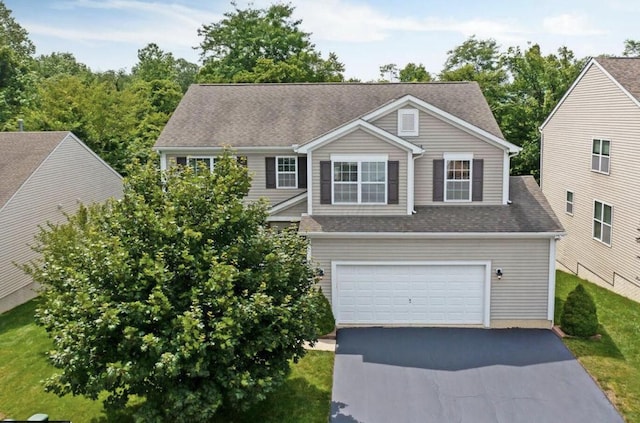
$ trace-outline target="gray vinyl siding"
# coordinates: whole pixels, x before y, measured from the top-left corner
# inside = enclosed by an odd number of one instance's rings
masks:
[[[265,157],[288,156],[294,156],[297,154],[293,153],[278,153],[262,154],[251,153],[247,154],[243,153],[241,155],[247,157],[247,164],[252,181],[250,190],[247,197],[248,200],[256,200],[260,198],[266,198],[272,206],[300,194],[307,189],[266,189]],[[176,157],[181,156],[215,156],[219,153],[214,153],[203,150],[202,152],[193,152],[177,154],[167,154],[167,166],[173,166],[176,162]]]
[[[432,193],[433,159],[442,159],[444,153],[473,153],[475,159],[484,159],[483,203],[490,204],[502,204],[504,150],[494,146],[425,112],[419,111],[419,137],[402,137],[424,148],[425,152],[423,156],[415,161],[415,205],[433,205]],[[397,110],[392,112],[376,120],[373,124],[393,134],[397,134]]]
[[[37,257],[28,245],[33,243],[35,235],[38,231],[38,225],[44,225],[47,221],[60,222],[64,220],[63,212],[73,213],[77,210],[78,202],[86,203],[100,202],[110,197],[120,197],[122,193],[122,181],[120,177],[69,135],[43,163],[16,193],[0,212],[0,295],[1,299],[31,284],[33,280],[12,263],[23,264]],[[5,304],[0,302],[0,308],[6,309],[18,304]]]
[[[578,275],[640,302],[640,262],[638,258],[640,247],[636,240],[640,226],[640,198],[637,194],[640,183],[640,108],[626,95],[596,66],[592,66],[574,88],[543,129],[542,166],[542,190],[568,234],[558,242],[557,259],[562,266]],[[610,247],[592,238],[593,224],[593,203],[595,199],[613,206],[612,242]],[[591,172],[592,142],[594,138],[611,140],[610,175]],[[574,193],[574,206],[573,217],[565,213],[565,195],[567,189]]]
[[[311,255],[315,263],[324,270],[324,276],[320,283],[324,293],[331,299],[331,261],[370,261],[374,263],[382,261],[457,261],[476,260],[491,261],[491,301],[490,320],[514,320],[547,319],[548,295],[549,239],[460,239],[438,240],[400,239],[356,239],[355,234],[353,239],[329,239],[311,238]],[[503,267],[504,275],[502,279],[498,280],[493,269]]]
[[[313,209],[311,214],[318,215],[346,215],[350,214],[371,215],[407,215],[407,152],[362,130],[359,129],[346,135],[339,139],[317,149],[312,152],[313,169],[312,178]],[[357,154],[364,155],[387,154],[390,161],[399,161],[399,204],[388,205],[344,205],[320,204],[320,161],[326,161],[331,160],[331,154]]]
[[[283,216],[292,217],[290,216],[300,217],[303,213],[307,213],[307,201],[305,197],[305,200],[297,204],[292,205],[292,206],[271,215],[272,216],[279,216],[277,217]]]

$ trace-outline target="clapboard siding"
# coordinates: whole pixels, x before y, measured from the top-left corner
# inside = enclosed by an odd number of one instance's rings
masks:
[[[117,174],[80,144],[71,136],[67,136],[56,149],[31,176],[0,212],[0,295],[1,299],[31,284],[32,279],[12,263],[23,264],[37,257],[28,245],[33,244],[35,235],[38,231],[38,225],[43,225],[48,221],[56,223],[64,220],[63,212],[73,213],[77,210],[78,202],[84,203],[101,202],[110,197],[120,197],[122,193],[122,180]],[[17,305],[0,301],[0,312]],[[27,294],[25,298],[33,295]]]
[[[324,276],[320,283],[325,294],[331,299],[331,261],[346,261],[350,260],[378,262],[383,261],[476,260],[491,261],[492,270],[501,267],[505,273],[500,281],[492,271],[490,320],[547,320],[548,292],[549,239],[466,239],[444,240],[390,239],[359,239],[355,236],[351,239],[328,239],[312,238],[311,256],[315,263],[324,270]]]
[[[287,154],[281,153],[277,154],[251,153],[241,155],[247,157],[247,164],[251,178],[252,176],[251,187],[247,197],[248,200],[256,200],[260,198],[266,198],[272,206],[303,193],[307,189],[266,189],[265,157],[287,156],[293,156],[297,155],[293,153]],[[214,156],[218,154],[204,150],[201,152],[192,152],[181,154],[167,154],[167,165],[172,166],[176,164],[176,157],[181,156],[209,156]]]
[[[419,137],[402,137],[424,148],[426,153],[415,161],[415,205],[432,205],[432,191],[433,159],[442,159],[444,153],[473,153],[475,159],[484,159],[483,203],[490,204],[502,204],[503,174],[503,165],[504,151],[421,110],[419,117]],[[397,112],[393,111],[371,123],[393,134],[397,134]]]
[[[312,152],[313,170],[312,184],[313,202],[312,214],[317,215],[324,215],[331,214],[336,215],[347,214],[370,215],[407,215],[407,152],[362,130],[359,129],[346,135],[339,139],[317,149]],[[382,154],[387,154],[390,161],[399,161],[399,204],[375,205],[342,205],[320,204],[320,161],[326,161],[331,159],[331,154],[359,154],[363,155]]]
[[[292,205],[292,206],[271,215],[271,216],[278,217],[286,216],[287,217],[300,217],[303,213],[307,213],[307,201],[305,197],[305,200],[297,204]]]
[[[640,183],[640,108],[628,97],[596,66],[591,66],[543,129],[542,166],[541,184],[543,191],[567,232],[566,236],[558,242],[557,261],[570,270],[592,281],[640,302],[640,262],[638,258],[640,247],[636,240],[640,233],[640,198],[637,194]],[[594,198],[613,206],[613,227],[611,248],[592,238]],[[610,175],[591,172],[591,153],[593,137],[611,140]],[[565,200],[566,190],[574,191],[574,216],[565,213]]]

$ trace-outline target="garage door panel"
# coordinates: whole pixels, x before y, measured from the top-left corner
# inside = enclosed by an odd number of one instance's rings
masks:
[[[485,265],[383,265],[339,264],[334,271],[336,295],[334,309],[339,324],[482,324],[484,317],[484,309]]]

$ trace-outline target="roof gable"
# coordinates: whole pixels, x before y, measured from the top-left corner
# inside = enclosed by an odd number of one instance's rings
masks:
[[[439,82],[434,83],[356,83],[244,84],[210,84],[192,85],[187,92],[159,137],[155,145],[156,150],[166,147],[216,147],[229,145],[235,148],[252,147],[284,147],[309,142],[385,105],[393,102],[409,94],[457,118],[500,138],[502,134],[477,82]]]
[[[590,69],[595,66],[636,105],[640,108],[640,58],[599,57],[597,58],[592,58],[586,65],[573,83],[540,127],[542,131],[561,106]]]
[[[493,134],[459,118],[431,104],[411,95],[406,95],[399,99],[383,106],[369,113],[362,117],[363,120],[368,121],[376,119],[403,107],[411,105],[462,130],[500,147],[506,149],[510,152],[514,153],[521,152],[521,148]]]
[[[348,134],[360,129],[380,139],[396,146],[406,151],[409,151],[415,154],[420,154],[424,152],[422,148],[390,133],[361,119],[358,119],[342,126],[339,128],[294,149],[298,154],[306,154],[315,149],[339,139]]]
[[[0,210],[34,172],[71,132],[0,132]]]

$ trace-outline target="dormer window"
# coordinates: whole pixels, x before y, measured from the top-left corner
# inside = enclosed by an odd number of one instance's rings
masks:
[[[416,109],[398,109],[398,136],[419,136],[419,111]]]

